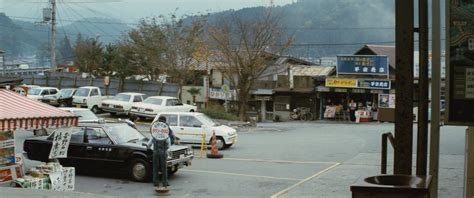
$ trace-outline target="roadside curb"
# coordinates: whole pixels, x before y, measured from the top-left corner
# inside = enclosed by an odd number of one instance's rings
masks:
[[[107,196],[99,194],[88,193],[72,191],[67,191],[63,192],[47,190],[37,190],[20,188],[6,187],[0,187],[0,194],[8,195],[9,198],[22,198],[26,197],[33,198],[41,198],[45,197],[52,198],[110,198],[114,196]]]

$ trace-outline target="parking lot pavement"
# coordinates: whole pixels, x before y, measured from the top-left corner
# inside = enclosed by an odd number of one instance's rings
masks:
[[[380,138],[382,133],[393,130],[393,124],[373,124],[367,125],[359,124],[335,124],[296,122],[262,124],[262,128],[274,128],[279,130],[264,130],[239,134],[239,141],[229,149],[219,151],[224,155],[224,159],[215,159],[199,158],[199,149],[194,149],[196,157],[193,161],[193,165],[179,170],[170,180],[171,188],[171,197],[345,197],[351,197],[350,186],[364,177],[378,174],[380,170]],[[462,190],[462,180],[464,128],[460,127],[443,127],[441,131],[440,190],[440,197],[460,197]],[[103,176],[77,175],[76,180],[76,191],[123,197],[155,197],[151,183],[137,183],[126,178],[113,175]],[[17,149],[20,153],[24,138],[32,136],[32,132],[24,132],[18,131],[15,135]],[[147,123],[138,123],[141,130],[147,130]],[[37,162],[27,160],[27,166]]]

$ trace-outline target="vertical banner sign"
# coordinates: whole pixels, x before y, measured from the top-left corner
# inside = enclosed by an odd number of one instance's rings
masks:
[[[446,1],[449,3],[447,26],[446,32],[447,37],[446,41],[447,49],[447,77],[446,86],[448,91],[447,94],[447,124],[460,125],[474,125],[474,114],[471,107],[474,107],[474,16],[474,1],[470,0],[453,0],[451,1]]]
[[[354,75],[352,74],[367,75],[380,75],[389,76],[389,63],[388,56],[368,55],[348,55],[346,56],[337,56],[337,74],[349,74]]]
[[[67,153],[71,137],[71,132],[72,134],[71,128],[62,128],[55,131],[54,136],[53,142],[49,156],[49,159],[63,158],[67,158]]]

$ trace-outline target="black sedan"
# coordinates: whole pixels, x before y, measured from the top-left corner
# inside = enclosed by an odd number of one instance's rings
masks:
[[[152,174],[152,155],[153,151],[145,146],[148,138],[135,129],[124,123],[88,123],[72,128],[72,135],[66,158],[59,159],[61,163],[66,166],[72,166],[79,170],[108,170],[122,172],[127,172],[132,179],[138,181],[149,181]],[[56,130],[49,136],[30,138],[25,140],[23,148],[29,159],[47,162]],[[169,174],[173,174],[181,167],[190,165],[194,156],[193,151],[189,146],[173,145],[170,149],[167,162]]]
[[[71,107],[72,105],[72,98],[74,94],[76,91],[76,89],[68,88],[66,89],[61,89],[60,92],[56,95],[45,97],[42,99],[40,100],[43,102],[49,104],[53,106],[67,107]]]

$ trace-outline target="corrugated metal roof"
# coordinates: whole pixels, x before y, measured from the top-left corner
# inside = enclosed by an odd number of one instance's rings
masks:
[[[334,72],[335,71],[335,67],[329,66],[308,66],[298,65],[296,66],[292,66],[293,75],[296,76],[309,76],[316,77],[323,76],[327,76]]]
[[[77,125],[78,118],[74,114],[54,107],[41,102],[30,99],[26,97],[5,89],[0,89],[0,131],[9,130],[14,130],[20,128],[49,128],[69,126],[73,126]]]
[[[395,46],[379,45],[365,45],[364,47],[358,50],[355,54],[356,55],[384,55],[388,56],[390,66],[392,66],[392,68],[396,68],[396,59],[395,61],[396,55],[395,50]],[[370,50],[373,54],[366,54],[365,51],[366,49]]]

